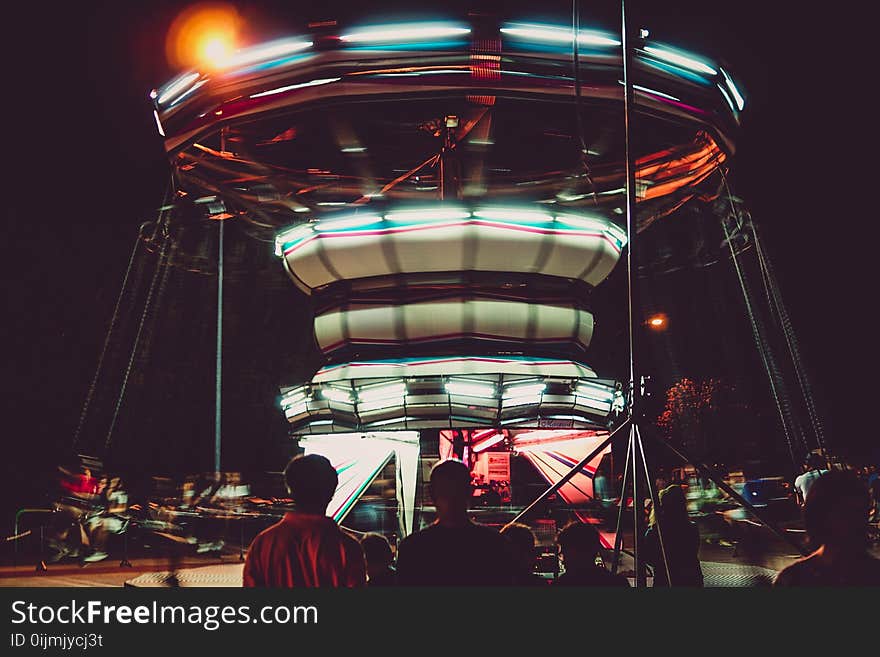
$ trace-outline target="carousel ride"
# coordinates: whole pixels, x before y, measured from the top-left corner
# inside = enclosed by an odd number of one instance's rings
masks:
[[[352,454],[362,454],[363,477],[374,475],[394,451],[395,434],[410,443],[424,430],[461,433],[468,446],[449,453],[473,464],[480,451],[524,450],[550,484],[598,444],[625,406],[622,384],[597,374],[589,365],[594,320],[590,295],[615,268],[628,239],[622,218],[626,188],[621,110],[624,93],[620,39],[611,32],[487,19],[464,22],[325,27],[313,33],[235,52],[218,71],[187,71],[152,93],[156,123],[174,167],[179,191],[199,199],[218,220],[240,219],[257,239],[273,238],[276,254],[299,294],[312,297],[315,342],[327,363],[309,379],[281,387],[280,403],[292,433],[307,450],[332,450],[338,467]],[[646,40],[635,50],[636,104],[641,122],[636,161],[639,230],[689,203],[709,203],[720,195],[722,170],[732,153],[743,98],[727,70],[703,58]],[[569,489],[566,501],[592,497],[591,475]],[[356,487],[341,493],[336,516],[340,521]],[[547,450],[534,449],[534,433],[544,433]],[[399,500],[402,508],[412,509],[413,488]],[[411,459],[405,478],[414,483],[416,461]],[[373,457],[365,457],[364,440],[377,445]]]
[[[420,455],[427,435],[439,441],[439,456],[461,458],[484,480],[510,484],[509,454],[521,455],[569,507],[595,501],[593,481],[631,399],[631,383],[593,369],[592,334],[602,328],[590,302],[637,234],[655,252],[667,244],[650,230],[654,224],[677,221],[713,225],[712,235],[736,259],[742,246],[758,238],[726,180],[745,101],[730,72],[721,64],[640,35],[631,49],[631,69],[626,83],[621,35],[575,25],[546,25],[476,15],[465,22],[397,23],[347,26],[330,21],[304,34],[236,51],[215,66],[186,71],[150,93],[153,116],[173,170],[174,194],[164,207],[166,228],[183,205],[219,231],[218,308],[223,308],[223,236],[227,222],[275,257],[290,279],[290,303],[310,310],[315,347],[324,363],[316,372],[279,381],[279,405],[299,450],[327,455],[340,472],[340,486],[328,512],[342,522],[371,484],[393,460],[399,535],[418,530]],[[221,315],[218,319],[216,471],[220,470]],[[631,136],[622,117],[628,87],[638,128]],[[639,274],[669,264],[666,256],[640,262]]]

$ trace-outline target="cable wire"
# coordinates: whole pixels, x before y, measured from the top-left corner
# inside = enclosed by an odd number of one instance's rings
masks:
[[[782,299],[781,292],[769,259],[761,245],[753,222],[751,228],[754,239],[758,261],[763,274],[768,293],[768,297],[772,298],[771,309],[775,309],[788,347],[796,375],[818,445],[822,450],[826,448],[822,423],[815,405],[810,383],[803,364],[796,335],[789,315]]]
[[[153,276],[139,324],[121,386],[120,390],[105,440],[104,449],[109,448],[112,440],[112,436],[124,398],[133,364],[136,357],[141,336],[152,302],[157,283],[163,270],[169,243],[169,239],[165,238],[159,253],[159,259]]]
[[[795,430],[794,424],[789,405],[786,399],[782,398],[778,388],[781,382],[777,380],[779,376],[767,344],[763,336],[762,328],[753,307],[746,280],[735,251],[725,217],[721,217],[721,222],[725,237],[731,252],[731,257],[742,292],[754,338],[767,375],[772,394],[779,414],[784,434],[793,465],[796,469],[799,461],[795,454],[792,434]],[[722,173],[732,213],[739,221],[739,215],[726,180]],[[803,438],[799,440],[803,448]]]

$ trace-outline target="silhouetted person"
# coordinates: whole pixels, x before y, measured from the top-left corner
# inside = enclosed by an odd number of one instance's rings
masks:
[[[510,523],[501,529],[500,534],[506,541],[514,570],[512,584],[516,586],[545,586],[548,582],[534,572],[535,558],[535,537],[531,529],[526,525],[518,523]]]
[[[477,586],[510,585],[513,570],[504,540],[497,531],[471,521],[467,513],[472,491],[469,469],[459,460],[446,460],[435,465],[431,472],[430,483],[431,494],[436,507],[437,519],[432,525],[405,538],[398,548],[397,566],[398,582],[403,585],[442,586]]]
[[[575,521],[569,524],[559,533],[557,540],[562,556],[565,571],[556,581],[555,585],[560,586],[628,587],[629,583],[626,578],[618,574],[613,574],[597,563],[601,545],[598,531],[592,525]]]
[[[804,515],[807,534],[813,543],[820,546],[811,554],[779,571],[773,586],[880,586],[880,560],[874,559],[868,552],[867,531],[868,527],[869,497],[865,486],[854,473],[837,470],[831,470],[817,479],[810,489],[804,509]]]
[[[396,571],[392,564],[393,558],[391,547],[388,541],[383,535],[376,533],[371,533],[362,537],[360,543],[366,560],[367,576],[367,585],[372,587],[391,586],[396,583]]]
[[[687,511],[685,494],[681,486],[673,485],[660,491],[658,498],[658,508],[652,510],[642,550],[645,562],[652,566],[654,573],[654,587],[678,586],[699,587],[703,586],[703,577],[698,556],[700,541],[699,531],[696,525],[690,521]],[[661,550],[660,539],[661,531],[664,549]],[[667,578],[667,564],[670,572]],[[664,552],[667,560],[664,564]]]
[[[366,582],[365,559],[359,543],[342,532],[334,520],[326,516],[326,509],[337,487],[338,479],[335,469],[324,456],[314,454],[292,458],[285,470],[285,480],[296,510],[286,513],[281,521],[263,531],[255,537],[248,550],[243,573],[244,587],[349,587],[364,586]]]
[[[794,487],[798,494],[800,505],[804,505],[810,489],[820,476],[828,472],[822,459],[818,454],[810,453],[807,457],[802,467],[802,473],[794,480]]]

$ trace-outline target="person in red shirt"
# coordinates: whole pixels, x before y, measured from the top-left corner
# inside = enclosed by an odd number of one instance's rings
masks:
[[[335,521],[326,515],[326,510],[338,484],[337,473],[326,457],[314,454],[292,458],[283,475],[296,509],[285,514],[282,520],[257,535],[249,547],[243,571],[243,587],[297,588],[302,587],[358,587],[366,585],[366,569],[363,551],[355,539],[343,533]]]

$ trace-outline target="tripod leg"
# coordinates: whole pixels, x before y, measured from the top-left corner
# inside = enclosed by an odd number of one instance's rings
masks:
[[[660,515],[657,511],[658,507],[658,500],[655,494],[654,489],[649,472],[640,432],[635,424],[636,436],[646,479],[646,483],[654,512],[661,553],[668,582],[671,586],[672,582],[663,536]],[[656,580],[656,570],[655,572],[655,582]]]
[[[624,511],[626,507],[626,496],[627,478],[630,473],[630,459],[633,443],[629,440],[627,446],[626,458],[624,471],[620,489],[620,498],[615,536],[615,542],[613,555],[611,572],[616,574],[619,563],[619,557],[623,542],[622,531],[622,522]]]
[[[631,425],[630,440],[632,447],[632,478],[633,500],[633,540],[634,568],[636,575],[636,587],[647,587],[646,571],[643,557],[640,553],[644,538],[643,525],[644,506],[643,497],[639,485],[639,453],[637,448],[638,434],[637,422],[633,421]]]

